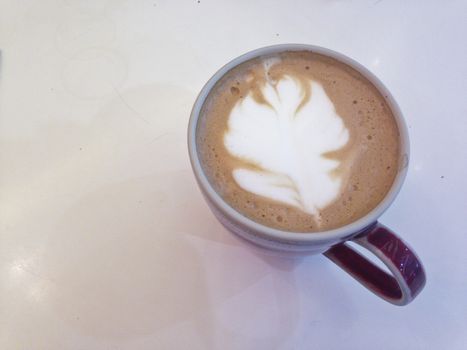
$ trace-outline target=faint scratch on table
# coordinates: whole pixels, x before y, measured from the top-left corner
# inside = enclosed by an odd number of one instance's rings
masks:
[[[153,139],[151,140],[149,144],[151,144],[166,136],[167,136],[171,133],[170,132],[166,132],[164,133],[163,133],[157,136]]]
[[[114,90],[117,95],[123,104],[140,119],[146,123],[149,124],[151,123],[146,119],[136,110],[126,101],[118,89],[114,86]]]

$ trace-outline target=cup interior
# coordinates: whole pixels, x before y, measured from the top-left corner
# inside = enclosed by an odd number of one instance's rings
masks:
[[[204,195],[210,203],[225,216],[237,224],[267,239],[299,244],[318,244],[326,242],[338,242],[350,238],[375,222],[393,202],[403,183],[407,172],[409,157],[409,142],[407,128],[399,107],[393,97],[385,86],[376,76],[363,66],[349,57],[329,49],[311,45],[301,44],[282,44],[256,49],[234,59],[219,69],[205,85],[199,94],[192,109],[188,130],[188,145],[191,164],[198,183]],[[237,65],[249,60],[260,56],[289,51],[303,51],[305,50],[328,56],[348,65],[358,71],[372,83],[384,97],[394,116],[397,123],[400,135],[400,144],[399,167],[396,177],[390,189],[382,201],[372,210],[364,216],[349,224],[330,230],[308,233],[284,231],[260,224],[244,216],[229,205],[222,198],[214,189],[208,180],[201,165],[196,146],[196,131],[201,109],[209,93],[220,78]]]

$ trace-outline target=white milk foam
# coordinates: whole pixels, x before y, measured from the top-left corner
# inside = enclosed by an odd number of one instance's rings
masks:
[[[240,187],[249,192],[296,207],[314,216],[338,197],[343,178],[330,173],[339,166],[339,161],[326,158],[323,154],[342,148],[349,141],[349,132],[323,88],[318,82],[309,80],[311,94],[310,99],[299,108],[305,97],[305,92],[301,82],[290,76],[286,76],[277,82],[267,81],[262,89],[262,94],[269,105],[256,102],[251,93],[237,103],[231,111],[228,122],[228,129],[224,137],[225,147],[231,155],[244,160],[246,164],[253,164],[254,167],[237,168],[233,170],[233,177]]]

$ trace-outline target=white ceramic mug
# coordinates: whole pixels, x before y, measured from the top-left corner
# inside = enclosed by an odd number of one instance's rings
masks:
[[[322,47],[300,44],[284,44],[257,49],[232,60],[215,73],[202,89],[193,107],[188,128],[188,146],[191,163],[198,184],[213,213],[229,231],[255,244],[270,249],[291,252],[313,254],[323,253],[354,277],[366,287],[384,299],[396,305],[404,305],[412,301],[423,288],[426,280],[423,267],[416,255],[397,235],[376,221],[391,204],[397,195],[403,183],[407,171],[409,156],[409,143],[407,129],[399,107],[385,86],[367,69],[353,60],[339,53]],[[354,222],[332,230],[310,233],[297,233],[279,230],[258,223],[242,215],[226,203],[210,184],[202,168],[196,147],[196,139],[197,125],[202,107],[209,93],[219,79],[236,66],[255,57],[287,51],[304,51],[310,51],[331,57],[352,67],[372,82],[386,100],[396,119],[400,133],[400,151],[398,172],[391,188],[381,202],[370,212]],[[350,240],[356,242],[376,255],[391,271],[392,275],[386,273],[346,244]]]

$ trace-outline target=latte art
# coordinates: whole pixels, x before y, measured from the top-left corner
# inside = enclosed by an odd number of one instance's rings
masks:
[[[212,187],[227,204],[244,216],[266,226],[294,232],[309,232],[324,231],[348,224],[362,217],[378,205],[391,187],[399,168],[399,130],[393,115],[384,98],[371,82],[352,68],[332,58],[307,51],[289,51],[257,57],[236,66],[219,79],[210,91],[201,108],[196,133],[196,146],[203,171]]]
[[[349,132],[323,88],[318,82],[310,81],[303,82],[290,76],[285,76],[273,85],[269,80],[259,89],[265,101],[257,102],[251,92],[237,103],[230,113],[227,132],[224,137],[225,146],[230,154],[242,160],[248,167],[241,167],[233,169],[233,177],[240,187],[248,191],[298,208],[312,215],[317,215],[320,210],[338,197],[343,177],[331,173],[340,165],[338,160],[326,157],[326,153],[340,149],[348,142]]]

